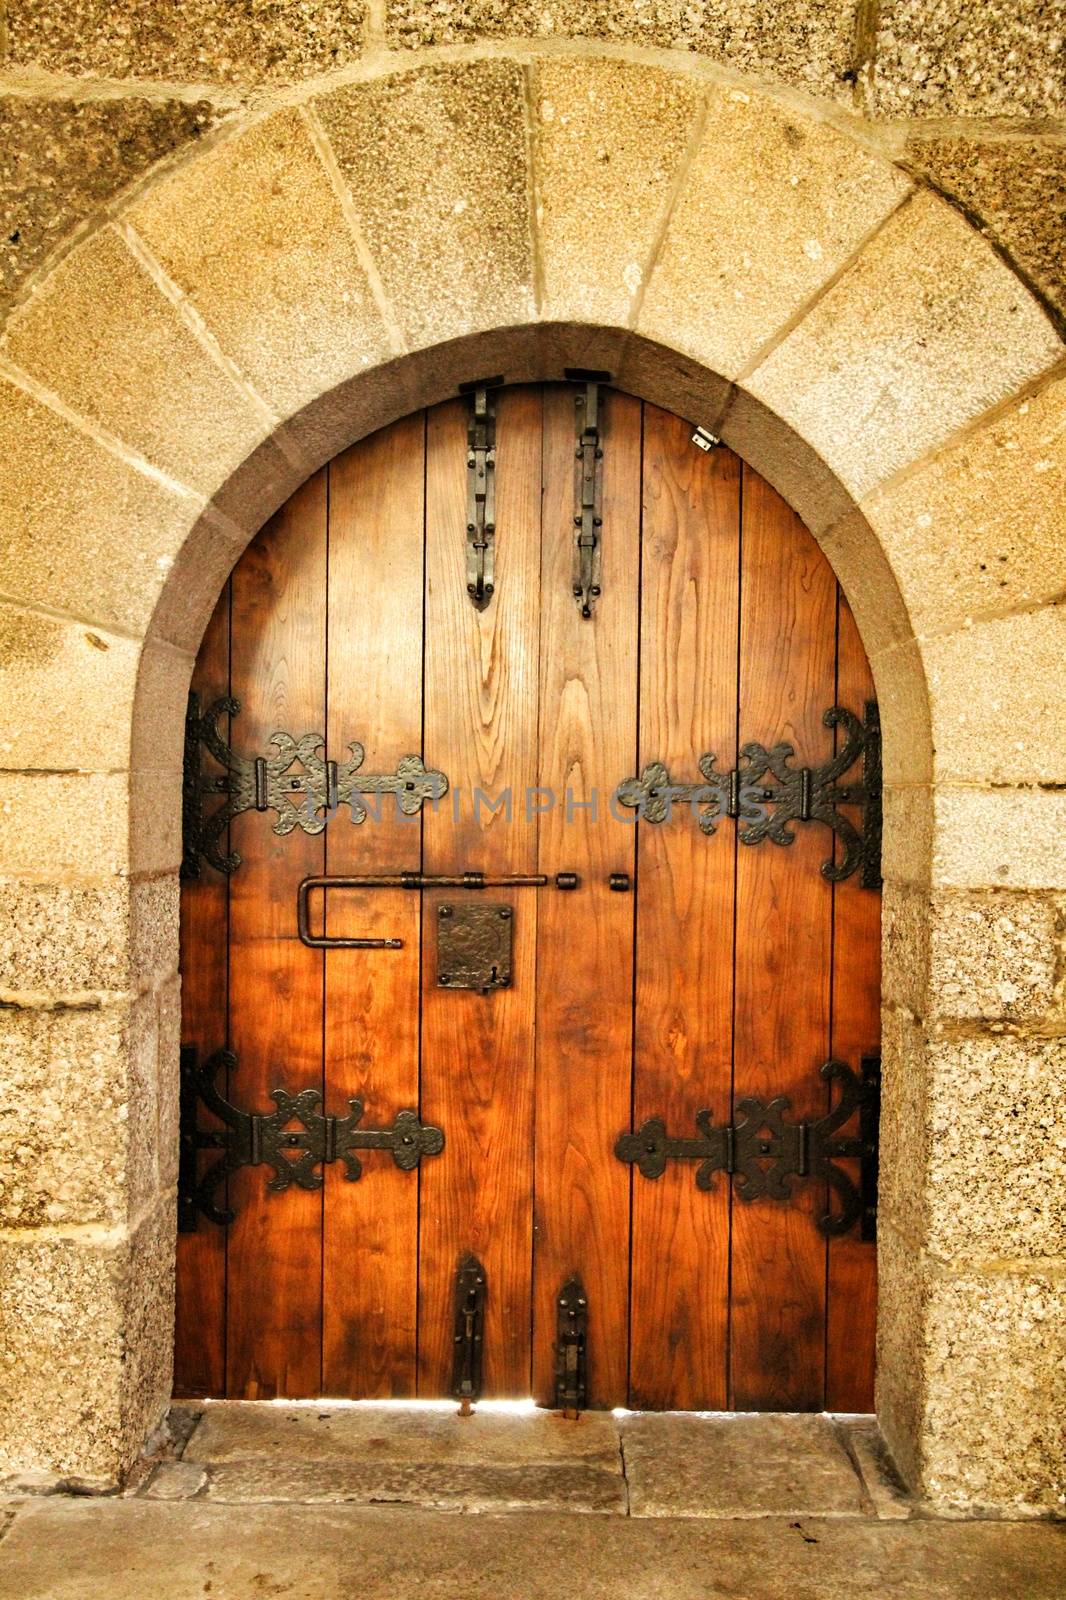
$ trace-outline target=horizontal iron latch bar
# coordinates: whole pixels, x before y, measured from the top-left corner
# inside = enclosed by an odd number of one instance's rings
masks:
[[[558,872],[552,879],[546,874],[488,874],[476,871],[456,873],[425,873],[417,870],[354,875],[320,875],[307,877],[300,883],[297,893],[297,926],[300,940],[312,948],[383,948],[398,949],[404,946],[400,939],[351,938],[312,934],[310,926],[310,896],[313,891],[386,889],[419,890],[438,888],[477,890],[498,888],[545,887],[552,883],[558,890],[571,891],[580,886],[579,874],[572,872]]]

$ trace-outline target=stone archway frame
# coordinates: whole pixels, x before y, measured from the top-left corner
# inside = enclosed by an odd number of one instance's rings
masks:
[[[1062,682],[1064,352],[1039,305],[966,221],[867,146],[861,126],[788,90],[770,91],[688,55],[566,42],[451,49],[379,60],[282,95],[143,188],[45,277],[9,320],[0,343],[0,795],[0,1031],[6,1108],[0,1118],[0,1473],[58,1475],[93,1488],[116,1483],[163,1412],[169,1390],[179,1008],[175,953],[183,696],[202,629],[229,569],[262,522],[312,470],[355,439],[489,371],[517,380],[560,377],[566,365],[606,367],[624,387],[711,428],[789,499],[827,551],[854,608],[876,677],[886,741],[885,1083],[878,1409],[887,1439],[909,1480],[938,1504],[1040,1510],[1054,1503],[1055,1318],[1063,1313],[1062,1224],[1052,1200],[1044,1097],[1063,1061],[1063,1008],[1054,961],[1066,882],[1066,691]]]

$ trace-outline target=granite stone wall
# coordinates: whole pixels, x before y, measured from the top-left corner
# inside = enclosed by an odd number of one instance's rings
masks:
[[[0,0],[0,298],[13,298],[38,269],[155,162],[177,159],[218,122],[246,113],[286,87],[398,52],[511,38],[586,41],[697,54],[744,78],[778,84],[820,99],[864,125],[864,138],[959,207],[1063,317],[1066,308],[1066,0],[993,0],[974,5],[945,0],[534,0],[186,0],[181,6],[131,0]]]
[[[202,0],[179,6],[9,0],[3,10],[0,429],[0,1475],[51,1474],[96,1489],[116,1484],[168,1402],[172,1296],[177,1039],[176,911],[183,700],[199,637],[228,570],[269,513],[322,462],[357,438],[489,369],[518,382],[585,365],[717,432],[788,498],[821,542],[847,590],[872,661],[885,731],[885,1088],[878,1413],[910,1481],[940,1506],[1047,1514],[1063,1504],[1066,1456],[1055,1422],[1063,1380],[1066,833],[1066,356],[1052,305],[1061,268],[1061,5],[627,4],[550,8]]]

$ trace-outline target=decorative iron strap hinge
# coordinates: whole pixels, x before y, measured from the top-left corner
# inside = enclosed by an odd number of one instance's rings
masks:
[[[220,1050],[199,1066],[195,1047],[181,1047],[180,1138],[178,1194],[179,1230],[196,1231],[198,1213],[221,1226],[232,1222],[236,1213],[215,1203],[215,1195],[227,1176],[245,1166],[269,1165],[275,1174],[267,1183],[268,1191],[280,1193],[294,1185],[310,1191],[322,1187],[324,1177],[316,1168],[338,1160],[343,1163],[347,1181],[358,1181],[363,1169],[355,1150],[388,1150],[402,1172],[417,1169],[423,1157],[439,1154],[444,1148],[444,1134],[437,1126],[422,1124],[415,1110],[399,1111],[390,1129],[358,1128],[365,1106],[360,1098],[349,1098],[347,1117],[324,1116],[318,1110],[323,1098],[315,1088],[292,1094],[279,1087],[270,1092],[277,1109],[269,1113],[248,1112],[231,1104],[217,1091],[215,1080],[220,1070],[235,1071],[238,1060],[231,1051]],[[198,1124],[198,1107],[201,1102],[222,1127],[201,1129]],[[220,1150],[220,1157],[199,1175],[198,1154],[206,1150]]]
[[[581,1277],[577,1273],[564,1282],[557,1297],[557,1333],[555,1347],[555,1408],[561,1410],[566,1418],[576,1420],[579,1412],[587,1407],[587,1361],[588,1305]]]
[[[601,595],[602,464],[603,452],[601,437],[601,384],[610,378],[610,373],[581,369],[566,369],[566,378],[584,383],[584,391],[575,397],[577,420],[574,571],[573,594],[578,601],[582,617],[589,620],[593,613],[593,601]]]
[[[868,701],[863,721],[844,707],[831,707],[822,715],[823,726],[844,729],[844,740],[835,754],[819,767],[793,767],[794,746],[782,742],[769,749],[753,741],[742,746],[739,765],[724,774],[714,771],[716,756],[710,752],[699,758],[702,783],[676,783],[663,762],[650,762],[639,778],[625,779],[616,792],[620,804],[637,809],[641,820],[655,824],[670,820],[675,803],[690,806],[704,835],[713,835],[722,816],[737,819],[739,842],[752,847],[766,839],[783,847],[795,842],[790,823],[819,821],[831,829],[842,849],[838,860],[831,856],[820,867],[827,880],[840,882],[858,871],[862,888],[879,889],[881,884],[882,796],[880,723],[877,703]],[[839,781],[861,758],[862,778],[846,784]],[[841,809],[854,806],[862,813],[859,827]]]
[[[841,1098],[825,1117],[813,1122],[785,1123],[784,1116],[791,1104],[786,1096],[767,1102],[749,1097],[738,1103],[742,1121],[714,1126],[710,1108],[696,1113],[699,1138],[669,1137],[662,1119],[649,1119],[636,1132],[620,1135],[614,1152],[621,1161],[635,1165],[644,1178],[660,1179],[669,1160],[697,1161],[696,1186],[705,1192],[714,1189],[714,1174],[720,1170],[733,1177],[735,1194],[746,1203],[762,1198],[789,1201],[794,1180],[823,1182],[836,1197],[836,1210],[827,1194],[826,1207],[814,1219],[824,1236],[844,1235],[859,1221],[863,1241],[876,1238],[880,1057],[863,1056],[860,1078],[841,1060],[829,1060],[819,1069],[823,1080],[841,1085]],[[859,1161],[859,1182],[835,1162],[850,1159]],[[839,1138],[839,1130],[858,1115],[858,1134]]]
[[[494,388],[503,382],[501,376],[460,386],[461,391],[469,395],[470,407],[467,452],[468,489],[467,493],[466,556],[467,592],[478,611],[487,608],[495,589],[495,538],[496,526],[495,503],[496,425]]]
[[[483,1265],[473,1254],[467,1253],[460,1258],[455,1279],[454,1310],[454,1343],[452,1395],[460,1401],[460,1415],[470,1415],[472,1405],[480,1396],[482,1388],[485,1307],[487,1298],[487,1276]]]
[[[352,824],[364,823],[369,812],[361,796],[394,794],[398,810],[405,815],[416,815],[426,801],[436,804],[449,788],[445,773],[426,767],[418,755],[404,756],[393,774],[367,774],[360,771],[366,752],[357,740],[347,744],[352,759],[341,764],[323,759],[324,737],[314,732],[295,737],[281,730],[271,735],[272,755],[243,757],[235,753],[219,732],[218,723],[222,715],[237,716],[241,702],[233,697],[221,697],[202,713],[198,694],[189,694],[186,722],[183,785],[183,878],[199,877],[201,859],[222,873],[231,874],[243,860],[238,850],[224,854],[220,843],[231,819],[249,809],[276,814],[273,833],[284,836],[298,828],[308,835],[319,834],[339,807],[349,806]],[[204,799],[213,795],[227,795],[225,803],[209,815],[205,815]],[[201,752],[205,749],[222,770],[218,773],[203,772]]]

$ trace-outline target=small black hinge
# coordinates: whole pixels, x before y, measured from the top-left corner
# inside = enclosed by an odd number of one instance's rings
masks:
[[[588,1310],[587,1299],[580,1276],[574,1273],[562,1286],[557,1297],[557,1326],[555,1379],[555,1403],[568,1419],[575,1419],[587,1405],[587,1356]]]
[[[454,1313],[454,1347],[452,1393],[460,1402],[460,1415],[469,1415],[473,1404],[480,1396],[482,1388],[485,1308],[487,1297],[487,1276],[481,1263],[472,1253],[466,1253],[459,1260],[455,1282]]]

